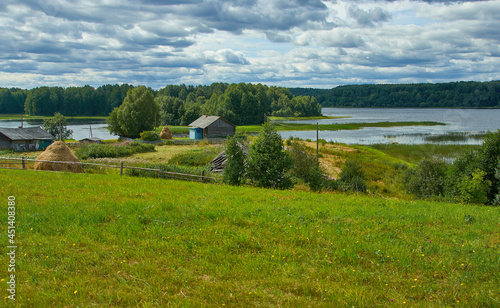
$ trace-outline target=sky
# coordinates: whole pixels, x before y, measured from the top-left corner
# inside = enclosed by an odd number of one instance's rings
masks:
[[[77,0],[1,0],[0,7],[0,87],[17,87],[29,89],[41,86],[74,86],[130,83],[159,89],[169,84],[208,85],[214,82],[238,83],[243,82],[289,87],[330,88],[347,84],[413,83],[432,83],[462,81],[487,81],[500,79],[500,0],[484,1],[336,0],[168,0],[107,0],[99,1]]]

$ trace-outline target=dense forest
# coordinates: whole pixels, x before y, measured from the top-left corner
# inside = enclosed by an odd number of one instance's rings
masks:
[[[0,88],[0,114],[22,114],[46,116],[52,116],[56,111],[66,116],[106,116],[116,107],[122,103],[129,89],[134,87],[127,84],[122,85],[104,85],[95,89],[90,86],[61,88],[63,87],[40,87],[27,90],[13,88],[9,89],[5,88]]]
[[[189,86],[183,85],[169,85],[157,91],[149,88],[159,106],[161,124],[174,125],[186,125],[203,114],[218,115],[237,125],[264,123],[264,115],[279,116],[308,116],[321,115],[321,107],[313,97],[301,96],[294,97],[287,88],[239,83],[241,84],[214,83],[210,85]],[[0,88],[0,114],[17,114],[24,113],[31,115],[52,116],[56,111],[66,116],[108,116],[113,109],[121,105],[128,91],[135,86],[124,84],[122,85],[106,85],[96,88],[90,86],[65,88],[59,87],[40,87],[29,90]]]
[[[296,88],[291,88],[290,92],[295,95],[309,95],[315,97],[320,104],[324,107],[383,107],[406,108],[410,107],[417,108],[448,108],[452,107],[473,108],[485,108],[500,107],[500,81],[492,81],[490,82],[459,82],[432,84],[391,84],[369,85],[351,85],[341,86],[326,90],[318,89]]]

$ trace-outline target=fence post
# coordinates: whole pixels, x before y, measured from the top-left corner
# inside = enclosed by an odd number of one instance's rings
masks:
[[[205,178],[203,177],[205,176],[205,172],[206,171],[202,170],[202,182],[205,182]]]
[[[123,175],[123,169],[124,163],[122,160],[120,167],[120,175]]]
[[[25,169],[25,158],[23,155],[22,160],[22,169]]]

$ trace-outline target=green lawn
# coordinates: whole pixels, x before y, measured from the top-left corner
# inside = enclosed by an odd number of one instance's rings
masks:
[[[21,307],[77,307],[100,306],[123,307],[135,306],[146,307],[223,307],[276,306],[313,307],[495,307],[500,304],[500,274],[497,267],[500,262],[500,208],[441,203],[400,201],[391,199],[351,195],[286,191],[117,176],[9,170],[0,170],[0,187],[4,204],[4,219],[0,219],[0,229],[7,233],[7,197],[16,197],[16,257],[17,305]],[[0,259],[2,278],[7,280],[7,236],[4,241]],[[6,306],[13,305],[9,299],[2,299]]]

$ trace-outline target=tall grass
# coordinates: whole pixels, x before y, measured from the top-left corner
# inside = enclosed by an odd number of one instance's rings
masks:
[[[498,265],[500,261],[500,208],[425,202],[409,202],[378,198],[282,191],[128,177],[8,170],[0,170],[0,185],[3,201],[10,195],[17,197],[16,234],[19,255],[16,260],[17,305],[45,307],[131,306],[202,307],[275,307],[282,306],[305,307],[496,307],[500,302]],[[7,277],[8,256],[2,252],[0,259],[2,277]],[[7,230],[7,218],[0,220],[0,230]],[[1,296],[5,306],[14,304]]]
[[[183,165],[192,166],[205,166],[211,162],[222,150],[220,147],[213,147],[209,148],[192,150],[187,153],[178,154],[174,156],[169,160],[169,164]]]
[[[477,149],[479,145],[449,145],[427,144],[406,145],[404,144],[378,144],[370,146],[372,147],[394,157],[413,163],[417,163],[421,160],[427,158],[432,158],[441,157],[453,159],[459,156],[462,152],[473,149]]]
[[[113,158],[120,157],[129,156],[136,153],[141,153],[154,151],[154,145],[150,144],[135,142],[126,142],[119,144],[91,144],[85,145],[75,150],[74,153],[79,159],[98,158],[107,158],[105,157]]]

